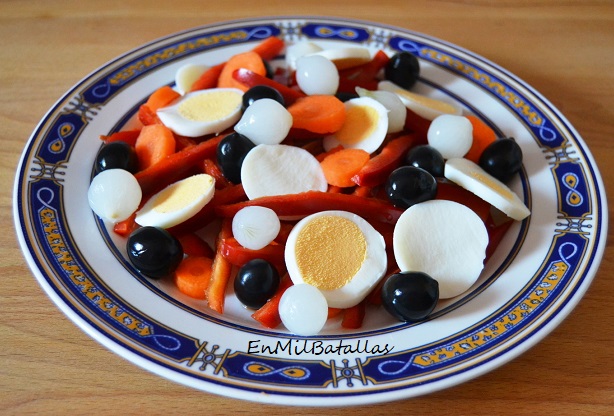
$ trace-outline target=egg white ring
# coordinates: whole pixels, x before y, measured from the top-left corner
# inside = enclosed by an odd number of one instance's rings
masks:
[[[199,137],[210,134],[218,134],[235,125],[240,119],[242,115],[242,99],[239,99],[236,106],[227,114],[216,120],[201,121],[191,120],[184,117],[179,113],[178,108],[182,103],[191,98],[198,95],[209,94],[225,91],[236,92],[241,98],[244,92],[235,88],[215,88],[190,92],[178,99],[168,106],[158,109],[156,113],[162,123],[176,134],[187,137]]]
[[[347,112],[355,107],[370,107],[376,111],[378,119],[377,124],[369,136],[360,141],[353,143],[343,143],[338,139],[336,134],[332,134],[324,137],[323,142],[324,149],[328,151],[337,146],[341,145],[345,148],[354,148],[364,150],[370,154],[375,152],[382,144],[388,132],[388,111],[385,106],[373,98],[367,96],[350,99],[344,103]]]
[[[345,309],[354,306],[362,301],[384,275],[387,269],[387,259],[384,238],[371,224],[358,215],[345,211],[331,210],[316,213],[306,217],[297,223],[288,236],[285,249],[285,260],[289,275],[294,284],[306,283],[299,269],[294,250],[298,237],[305,226],[315,218],[327,216],[337,216],[350,220],[359,227],[364,236],[367,243],[366,256],[360,268],[351,280],[341,288],[330,290],[320,290],[327,301],[329,307]]]

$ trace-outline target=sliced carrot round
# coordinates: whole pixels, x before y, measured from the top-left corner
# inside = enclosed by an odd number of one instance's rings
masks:
[[[333,186],[344,187],[351,187],[356,185],[351,178],[369,161],[370,157],[369,153],[361,149],[342,149],[329,155],[320,163],[325,177],[328,183]]]
[[[293,118],[293,128],[303,129],[312,132],[322,134],[334,133],[342,127],[346,119],[346,110],[343,102],[336,97],[331,95],[313,95],[300,98],[287,108]]]
[[[257,52],[249,51],[248,52],[240,53],[232,57],[227,61],[222,69],[218,79],[218,87],[223,88],[235,88],[247,91],[248,87],[236,80],[233,76],[234,71],[240,69],[246,69],[254,72],[260,75],[266,75],[266,68],[263,60]]]
[[[174,280],[176,286],[181,293],[196,299],[206,299],[205,293],[209,284],[212,268],[212,259],[202,256],[189,256],[184,258],[175,271]]]

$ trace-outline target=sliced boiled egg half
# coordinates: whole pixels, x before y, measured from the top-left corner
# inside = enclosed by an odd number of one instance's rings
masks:
[[[177,134],[188,137],[198,137],[209,134],[219,133],[234,125],[240,118],[242,114],[241,109],[243,91],[233,88],[212,88],[188,93],[171,104],[158,110],[157,114],[163,124]]]
[[[137,213],[135,219],[136,223],[142,226],[154,226],[162,228],[169,228],[181,223],[192,217],[197,213],[212,199],[215,189],[215,181],[213,177],[207,174],[196,174],[185,179],[175,182],[152,196]]]
[[[285,260],[289,275],[294,284],[308,284],[320,290],[326,299],[329,307],[340,308],[349,308],[361,302],[386,272],[387,262],[384,238],[367,221],[355,214],[344,211],[322,211],[304,218],[297,223],[290,233],[285,247]]]
[[[453,158],[446,161],[444,169],[444,176],[451,181],[472,192],[511,218],[519,221],[524,219],[530,215],[530,211],[516,193],[505,184],[494,177],[487,172],[477,164],[470,160],[465,158]]]
[[[356,93],[361,97],[369,97],[374,99],[381,103],[388,110],[388,133],[394,133],[402,131],[404,128],[407,114],[406,107],[397,94],[387,91],[381,90],[371,91],[360,87],[356,87]]]
[[[374,152],[381,146],[388,132],[388,111],[385,106],[373,98],[364,96],[348,100],[344,104],[346,111],[346,119],[340,130],[331,135],[325,137],[323,141],[323,146],[327,151],[340,145],[346,148],[356,148],[364,150],[370,154]]]
[[[189,92],[191,88],[194,83],[209,67],[205,65],[193,63],[189,63],[180,67],[177,71],[175,75],[175,84],[177,89],[180,94],[184,95]]]
[[[486,250],[489,240],[488,232],[482,220],[473,210],[457,202],[445,200],[431,200],[409,207],[399,218],[393,232],[393,248],[395,259],[401,271],[424,272],[438,282],[440,298],[443,299],[457,296],[468,290],[478,279],[483,268]]]
[[[390,81],[384,80],[378,83],[378,90],[390,91],[398,95],[407,108],[423,118],[429,120],[433,120],[438,116],[445,114],[462,115],[462,108],[454,104],[409,91],[401,87]]]

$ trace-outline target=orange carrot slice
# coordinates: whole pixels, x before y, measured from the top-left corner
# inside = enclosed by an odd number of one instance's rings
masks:
[[[172,131],[162,124],[151,124],[143,127],[135,143],[135,149],[139,163],[139,166],[141,171],[151,166],[164,159],[175,152],[176,148],[176,141]]]
[[[482,153],[489,145],[497,139],[496,132],[483,121],[477,117],[472,115],[465,116],[471,123],[473,127],[473,142],[471,147],[467,154],[464,157],[478,164]]]
[[[149,107],[149,109],[155,112],[159,109],[168,105],[173,101],[181,96],[179,92],[176,91],[169,86],[166,85],[159,88],[150,95],[145,104]]]
[[[285,44],[283,40],[276,37],[272,36],[265,39],[253,48],[252,51],[258,54],[262,59],[266,60],[270,60],[278,56],[284,48]]]
[[[205,299],[205,294],[209,283],[212,270],[212,265],[213,261],[210,258],[202,256],[189,256],[184,258],[177,268],[174,274],[174,282],[179,291],[184,294],[193,298],[200,299]]]
[[[369,153],[361,149],[342,149],[328,156],[320,163],[326,179],[329,184],[333,186],[344,187],[351,187],[357,185],[352,181],[352,177],[369,161],[370,157]]]
[[[233,76],[234,71],[240,69],[246,69],[263,76],[266,76],[266,68],[263,60],[259,54],[253,51],[247,51],[249,52],[240,53],[233,56],[227,61],[220,73],[217,86],[221,88],[237,88],[247,92],[248,87],[236,80]]]
[[[333,95],[314,95],[303,97],[298,99],[287,108],[293,118],[292,128],[303,129],[312,132],[322,134],[334,133],[342,127],[346,118],[346,111],[343,102]]]

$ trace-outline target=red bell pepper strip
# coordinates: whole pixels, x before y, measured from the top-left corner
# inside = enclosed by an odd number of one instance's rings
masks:
[[[272,298],[267,301],[268,302],[250,316],[265,327],[271,329],[275,328],[281,324],[281,319],[279,313],[279,303],[283,294],[293,283],[289,276],[286,274],[281,280],[280,285]]]
[[[190,88],[189,92],[192,92],[216,87],[218,82],[219,77],[226,63],[221,63],[209,68],[199,76]]]
[[[339,71],[340,79],[338,90],[338,92],[349,93],[355,93],[356,86],[371,90],[376,90],[379,82],[377,76],[381,69],[387,65],[390,59],[384,51],[378,50],[371,60],[367,63]]]
[[[194,233],[185,233],[177,237],[183,249],[184,253],[188,256],[202,257],[213,258],[215,255],[215,253],[211,247],[199,236]]]
[[[385,201],[348,194],[313,191],[308,191],[296,194],[262,197],[239,203],[217,207],[216,212],[220,217],[231,218],[241,209],[247,206],[257,205],[273,209],[280,217],[301,217],[327,210],[343,210],[351,212],[371,221],[379,221],[394,224],[404,211]]]
[[[138,226],[135,221],[136,216],[136,212],[131,215],[131,216],[124,220],[119,222],[115,223],[113,228],[113,232],[123,237],[128,237],[132,232],[138,228]]]
[[[140,133],[140,129],[133,129],[131,130],[119,131],[107,136],[101,134],[100,139],[106,144],[116,141],[121,141],[126,143],[132,146],[134,146],[138,137]]]
[[[215,185],[216,189],[220,189],[225,188],[232,185],[232,184],[222,173],[221,169],[213,159],[205,159],[202,164],[203,169],[204,173],[208,174],[215,179]]]
[[[341,326],[346,329],[357,329],[361,327],[363,323],[366,311],[366,301],[362,301],[354,306],[344,310]]]
[[[486,253],[485,262],[490,258],[497,248],[503,238],[507,232],[514,221],[510,219],[500,224],[495,224],[490,216],[487,222],[487,229],[489,236],[489,241],[488,245],[486,249]]]
[[[352,177],[352,181],[360,186],[374,187],[382,184],[386,181],[393,170],[400,166],[402,160],[407,152],[414,145],[416,138],[414,134],[400,136],[387,143],[382,149],[380,153],[372,158]]]
[[[232,224],[231,220],[224,220],[222,224],[217,243],[217,250],[213,262],[210,281],[206,291],[206,297],[209,307],[222,315],[224,309],[226,289],[232,273],[232,264],[222,255],[221,248],[223,240],[232,236]]]
[[[215,156],[218,142],[225,136],[219,135],[195,145],[183,149],[169,156],[157,163],[135,174],[135,176],[140,185],[144,195],[148,195],[176,181],[188,172],[198,163],[207,158],[211,158]]]
[[[286,86],[281,83],[256,73],[247,69],[242,68],[237,70],[233,74],[233,78],[249,88],[259,85],[265,85],[276,89],[283,97],[286,106],[290,105],[296,101],[297,99],[305,96],[305,94],[299,91]]]
[[[416,133],[417,136],[416,145],[421,144],[425,144],[428,142],[427,135],[431,122],[431,121],[420,116],[408,108],[406,111],[406,120],[404,126],[405,130]]]
[[[285,246],[277,244],[271,244],[259,250],[254,250],[248,249],[239,244],[237,240],[233,237],[232,237],[221,240],[220,250],[223,256],[232,264],[239,267],[254,259],[263,259],[280,268],[285,268],[284,252]]]
[[[144,104],[139,107],[137,115],[139,120],[143,125],[162,124],[159,118],[155,112],[148,105]]]
[[[482,220],[486,224],[490,214],[491,205],[487,202],[473,193],[446,179],[442,178],[437,178],[437,191],[435,199],[440,199],[454,201],[462,204],[473,210]]]

